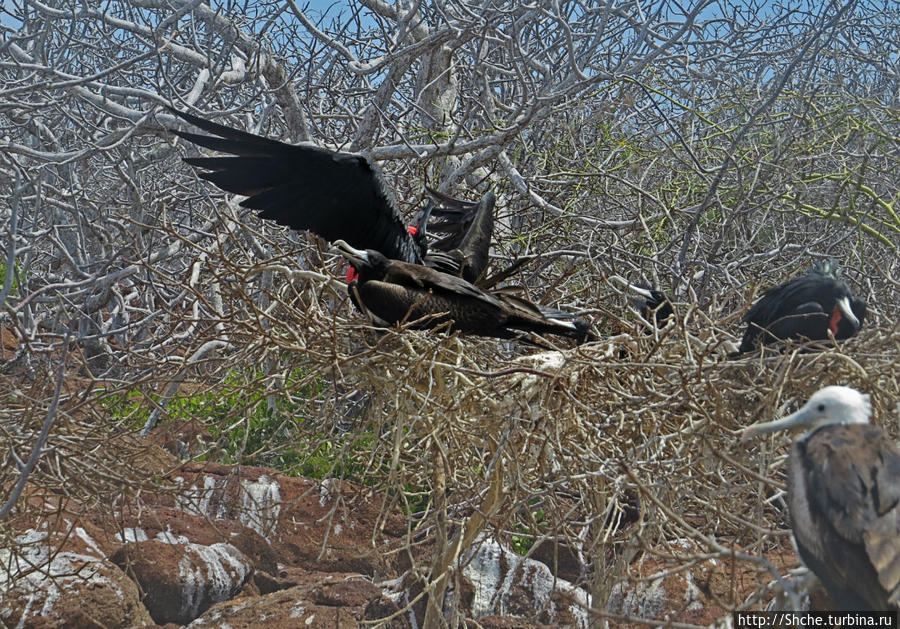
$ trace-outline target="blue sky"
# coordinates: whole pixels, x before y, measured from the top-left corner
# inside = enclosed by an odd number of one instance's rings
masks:
[[[305,0],[297,3],[302,8],[309,5],[309,12],[321,15],[327,14],[330,17],[335,16],[341,12],[349,9],[351,4],[350,0]]]

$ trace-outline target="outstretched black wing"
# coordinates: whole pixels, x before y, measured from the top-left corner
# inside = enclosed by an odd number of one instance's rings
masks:
[[[309,230],[330,241],[341,239],[360,249],[375,249],[388,257],[413,263],[421,263],[423,252],[408,232],[378,168],[363,156],[335,151],[309,144],[291,145],[227,127],[190,114],[171,109],[174,114],[211,135],[203,135],[173,130],[178,136],[196,145],[231,156],[185,158],[185,162],[206,171],[199,175],[223,190],[248,197],[240,205],[257,211],[259,216],[297,230]]]
[[[432,244],[425,259],[426,264],[443,272],[460,276],[469,282],[476,283],[483,276],[489,261],[489,252],[493,231],[493,211],[496,199],[492,191],[488,191],[479,202],[470,202],[457,199],[426,187],[431,199],[427,208],[419,219],[420,230],[427,226],[429,232],[444,234],[444,237]]]

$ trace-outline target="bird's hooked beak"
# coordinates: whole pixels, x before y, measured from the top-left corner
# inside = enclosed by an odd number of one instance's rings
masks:
[[[804,405],[801,409],[791,414],[779,419],[773,421],[755,424],[745,428],[741,434],[741,442],[747,441],[760,435],[775,432],[782,430],[808,426],[813,424],[821,415],[817,413],[816,408],[810,408],[809,405]]]
[[[654,299],[651,290],[643,288],[637,285],[631,283],[621,276],[616,274],[608,276],[608,280],[613,280],[622,285],[627,289],[640,296],[649,299]]]
[[[369,264],[369,256],[367,251],[354,248],[342,239],[335,240],[329,250],[329,251],[338,253],[347,259],[352,265],[358,269]]]
[[[848,296],[843,296],[837,300],[837,306],[843,317],[849,321],[855,330],[859,330],[861,324],[859,320],[852,310]]]
[[[414,236],[418,236],[421,238],[425,238],[427,233],[427,224],[435,207],[435,203],[432,199],[428,199],[414,225],[407,226],[407,231]]]
[[[651,290],[643,288],[639,286],[632,284],[628,284],[627,286],[630,290],[638,295],[647,299],[655,299],[656,297]]]

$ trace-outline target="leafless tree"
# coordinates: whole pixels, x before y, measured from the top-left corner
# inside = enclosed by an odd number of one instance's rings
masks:
[[[700,304],[724,336],[738,333],[738,316],[759,288],[797,273],[813,258],[836,257],[856,290],[870,301],[872,325],[889,324],[897,307],[900,102],[900,12],[889,3],[861,0],[828,3],[695,0],[680,4],[663,0],[601,3],[543,0],[530,3],[366,0],[333,5],[324,15],[295,1],[206,4],[197,0],[113,0],[103,5],[66,0],[11,0],[0,11],[0,181],[7,192],[0,201],[0,328],[16,340],[3,350],[2,377],[47,382],[45,395],[28,405],[10,396],[0,422],[0,442],[19,462],[53,403],[54,366],[72,332],[71,370],[87,384],[79,393],[63,393],[61,407],[138,392],[140,403],[160,417],[187,380],[197,387],[234,387],[234,365],[243,365],[240,385],[297,401],[327,381],[326,394],[307,402],[316,418],[335,417],[364,395],[376,416],[392,394],[359,372],[384,349],[384,341],[360,343],[360,320],[347,303],[332,259],[317,240],[264,224],[203,182],[179,160],[189,150],[168,131],[180,123],[161,106],[172,106],[267,136],[363,152],[383,165],[403,210],[412,215],[429,184],[457,196],[476,197],[489,186],[498,193],[499,224],[492,255],[498,269],[514,256],[536,256],[513,280],[536,301],[589,312],[603,333],[619,333],[629,316],[618,286],[605,281],[613,273],[660,286],[682,303]],[[471,351],[492,366],[464,366],[492,372],[509,348],[473,340]],[[249,422],[247,408],[228,411],[219,433]],[[459,494],[480,495],[490,475],[459,483]],[[373,473],[391,460],[388,452],[373,452],[363,468]],[[0,476],[3,487],[23,469],[11,464]],[[113,427],[124,433],[139,430],[125,415]],[[394,352],[412,351],[396,338]],[[441,485],[433,468],[426,484]]]

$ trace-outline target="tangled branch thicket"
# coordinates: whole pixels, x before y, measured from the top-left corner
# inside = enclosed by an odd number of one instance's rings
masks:
[[[0,13],[0,176],[8,193],[0,203],[2,375],[0,486],[11,489],[50,409],[63,340],[72,335],[58,413],[27,491],[11,512],[23,520],[63,508],[52,496],[107,505],[166,476],[140,433],[147,423],[199,420],[211,436],[194,455],[213,460],[270,465],[318,478],[340,476],[381,489],[412,517],[411,538],[446,539],[481,510],[491,516],[479,527],[534,550],[544,538],[577,550],[587,567],[581,578],[602,611],[616,583],[635,576],[634,558],[658,557],[658,570],[689,570],[705,558],[718,557],[731,566],[713,592],[725,610],[755,603],[734,597],[752,573],[760,594],[781,569],[764,557],[783,538],[784,514],[770,497],[782,462],[736,442],[735,429],[778,414],[824,384],[845,383],[873,394],[876,420],[896,435],[900,333],[896,322],[900,194],[898,100],[900,13],[878,2],[792,3],[762,9],[753,3],[691,2],[682,14],[668,1],[596,6],[567,2],[473,7],[464,2],[390,6],[370,0],[323,17],[289,4],[258,3],[249,15],[178,0],[122,2],[96,10],[79,3],[13,3]],[[491,255],[496,270],[516,256],[534,256],[511,281],[539,303],[585,311],[604,340],[550,353],[521,344],[424,332],[372,330],[348,304],[337,263],[317,240],[265,224],[208,186],[179,161],[188,150],[166,130],[177,123],[160,105],[199,109],[217,120],[272,137],[364,151],[382,164],[404,211],[412,216],[427,184],[458,196],[476,197],[489,186],[498,193],[498,226]],[[870,304],[860,336],[821,352],[777,351],[730,361],[726,355],[741,333],[740,315],[761,291],[827,256],[839,260],[853,289]],[[661,332],[646,331],[611,274],[661,287],[677,302],[678,321]],[[7,543],[15,529],[0,522]]]

